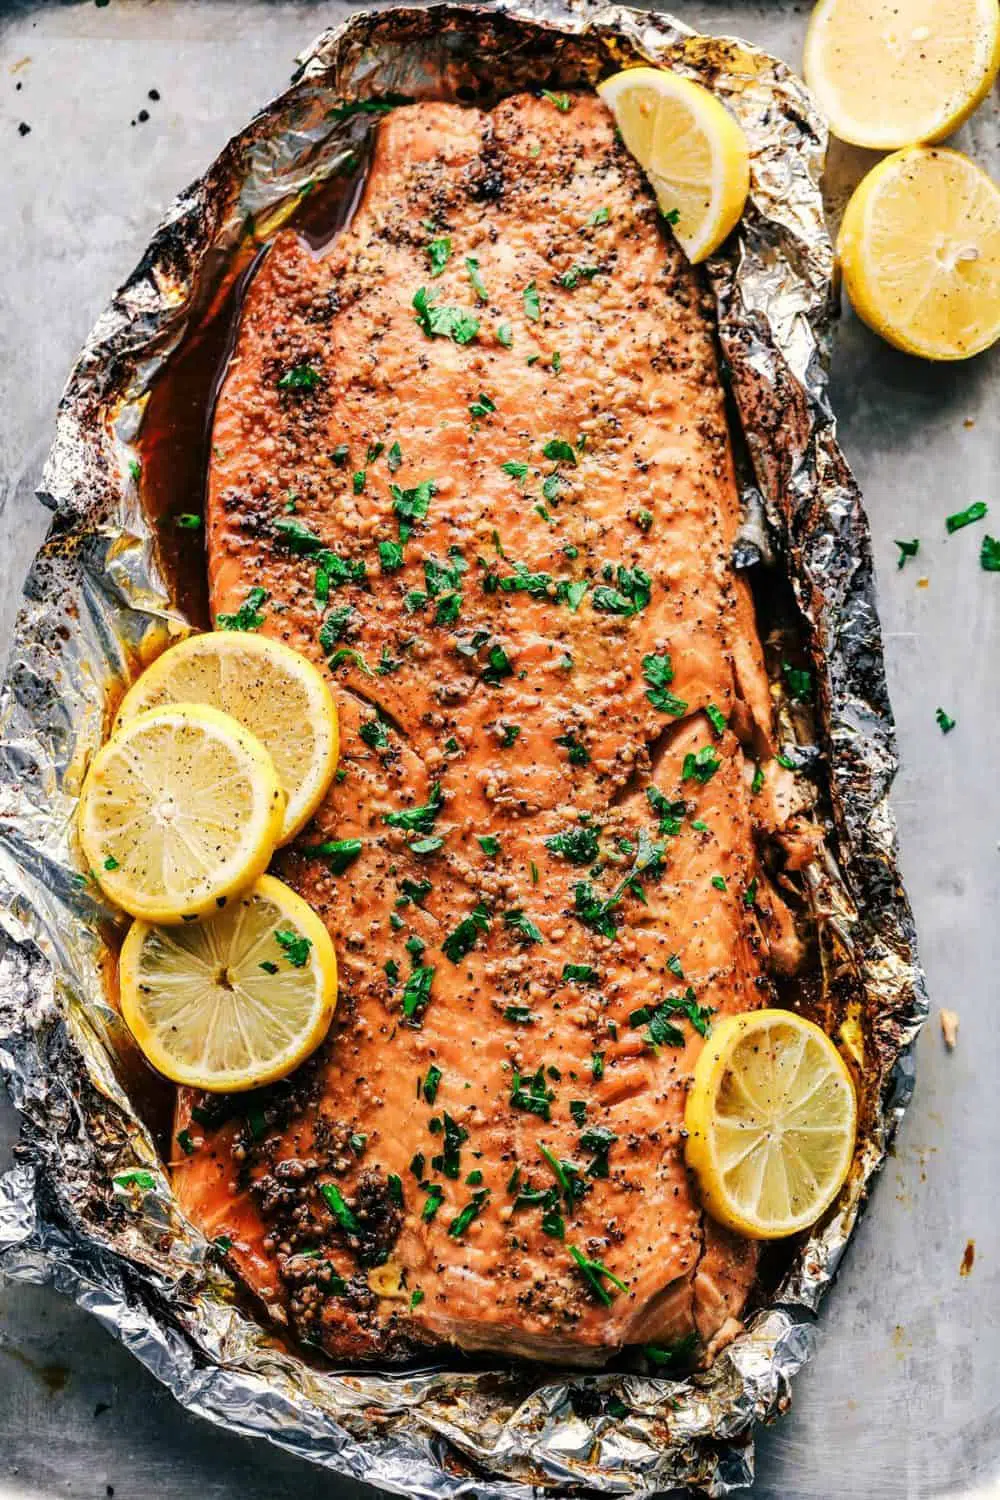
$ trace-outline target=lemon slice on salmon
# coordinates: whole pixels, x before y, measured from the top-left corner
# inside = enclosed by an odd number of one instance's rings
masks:
[[[316,1049],[328,1031],[337,999],[337,968],[333,944],[323,923],[305,902],[280,880],[266,874],[216,915],[198,924],[164,928],[137,921],[130,928],[120,955],[121,1014],[152,1067],[175,1082],[210,1091],[239,1092],[264,1085],[288,1074]]]
[[[261,743],[235,719],[209,706],[184,704],[143,713],[125,723],[95,755],[83,786],[78,813],[79,838],[93,874],[110,899],[132,915],[170,924],[214,911],[256,879],[269,863],[284,822],[285,800],[273,762]]]
[[[846,1177],[853,1159],[856,1130],[856,1098],[850,1074],[835,1046],[819,1027],[790,1011],[769,1009],[725,1018],[715,1026],[696,1063],[685,1114],[687,1163],[696,1175],[704,1208],[714,1219],[739,1234],[756,1240],[789,1236],[813,1224],[833,1202]]]
[[[871,149],[891,150],[913,144],[939,141],[956,130],[988,94],[1000,68],[1000,5],[997,0],[820,0],[811,17],[804,53],[804,75],[834,133],[844,141]]]
[[[655,191],[661,209],[673,226],[674,233],[692,263],[703,260],[723,243],[742,216],[749,189],[749,148],[741,127],[714,95],[697,83],[674,73],[650,67],[636,67],[617,73],[597,86],[599,95],[612,112],[626,146],[644,170]]]
[[[908,353],[939,361],[963,359],[986,349],[1000,338],[1000,188],[963,154],[942,148],[910,147],[883,160],[860,182],[845,211],[838,243],[846,290],[858,315],[889,342]]]
[[[225,712],[250,729],[271,755],[288,802],[278,843],[288,842],[304,826],[327,792],[336,768],[339,750],[338,712],[330,690],[319,670],[303,656],[283,643],[255,634],[220,631],[191,636],[166,650],[132,686],[120,706],[117,723],[126,723],[139,712],[178,702],[207,704]]]

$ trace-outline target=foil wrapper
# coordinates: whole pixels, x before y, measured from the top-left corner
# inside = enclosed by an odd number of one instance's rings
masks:
[[[15,1166],[0,1183],[0,1276],[55,1285],[100,1319],[191,1411],[339,1472],[411,1497],[526,1497],[544,1490],[610,1494],[657,1491],[685,1484],[719,1496],[752,1482],[752,1428],[787,1406],[791,1378],[810,1353],[815,1310],[837,1267],[912,1088],[911,1044],[927,1012],[910,911],[898,876],[889,789],[897,765],[875,604],[869,533],[859,493],[839,449],[826,386],[826,349],[837,300],[820,190],[826,133],[805,91],[784,65],[743,42],[695,35],[673,18],[615,7],[556,12],[546,3],[528,11],[438,7],[359,14],[321,37],[301,60],[292,86],[229,143],[205,175],[176,200],[137,268],[96,325],[67,384],[41,496],[56,515],[26,583],[0,706],[0,1063],[23,1122]],[[519,89],[580,87],[638,60],[667,65],[709,85],[741,121],[752,146],[752,195],[738,232],[708,266],[745,481],[746,509],[735,562],[792,588],[818,688],[813,720],[785,711],[786,751],[814,781],[830,827],[827,867],[811,866],[808,883],[822,963],[822,1019],[854,1059],[863,1084],[858,1164],[835,1207],[796,1250],[737,1338],[706,1369],[679,1380],[617,1368],[598,1374],[453,1362],[402,1372],[316,1369],[255,1320],[204,1239],[179,1213],[150,1129],[133,1104],[136,1062],[106,985],[117,919],[82,870],[72,826],[83,771],[106,732],[116,699],[158,640],[188,628],[139,495],[132,448],[155,377],[198,321],[249,222],[260,235],[363,148],[377,116],[340,105],[394,96],[485,101]]]

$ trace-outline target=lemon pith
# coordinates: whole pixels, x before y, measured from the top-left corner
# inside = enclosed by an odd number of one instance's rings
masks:
[[[935,360],[963,359],[985,350],[1000,337],[1000,189],[972,162],[959,152],[938,147],[910,147],[883,160],[863,179],[846,208],[838,243],[846,291],[858,315],[885,339],[905,352]]]
[[[696,1176],[703,1207],[713,1218],[738,1234],[759,1240],[792,1235],[814,1223],[834,1200],[848,1174],[853,1157],[856,1128],[856,1099],[849,1071],[833,1043],[819,1027],[792,1012],[770,1009],[728,1017],[716,1024],[697,1061],[686,1107],[686,1161]]]
[[[988,95],[1000,67],[1000,3],[996,0],[820,0],[810,19],[804,53],[804,75],[834,133],[846,142],[873,149],[892,150],[916,143],[935,143],[955,131]]]
[[[729,235],[744,211],[750,180],[749,147],[741,127],[714,95],[697,83],[670,71],[638,66],[615,74],[598,85],[598,93],[613,112],[625,145],[647,174],[661,208],[673,224],[674,234],[693,263],[713,253]]]
[[[207,914],[258,877],[271,858],[284,819],[285,799],[271,757],[250,732],[229,716],[203,705],[177,705],[140,714],[122,726],[94,756],[82,790],[78,812],[79,840],[92,871],[108,898],[132,915],[160,922],[178,922]]]
[[[329,1028],[337,999],[337,966],[330,934],[308,904],[281,881],[265,874],[217,915],[203,922],[181,927],[158,927],[138,920],[131,926],[119,959],[122,1015],[145,1056],[157,1070],[175,1082],[212,1091],[239,1092],[264,1085],[288,1074],[316,1049]]]
[[[336,768],[339,750],[338,710],[326,681],[313,664],[286,644],[255,634],[220,631],[191,636],[165,650],[129,689],[118,711],[117,724],[123,724],[140,712],[177,702],[203,703],[226,712],[254,733],[270,754],[288,799],[279,842],[284,844],[299,832],[325,796]]]

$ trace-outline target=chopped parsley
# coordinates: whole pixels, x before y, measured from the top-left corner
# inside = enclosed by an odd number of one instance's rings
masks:
[[[727,884],[725,878],[719,875],[714,875],[711,879],[711,885],[716,889],[723,892],[727,891]]]
[[[594,827],[581,825],[547,837],[543,840],[547,849],[560,855],[573,864],[582,865],[594,864],[599,855],[599,839],[598,832]]]
[[[676,1368],[690,1363],[698,1344],[698,1333],[692,1329],[688,1334],[668,1345],[646,1345],[641,1349],[644,1356],[653,1364],[661,1368]]]
[[[277,382],[277,388],[282,391],[311,392],[320,384],[322,378],[320,372],[307,362],[288,368]]]
[[[406,982],[402,998],[402,1008],[405,1016],[412,1017],[425,1007],[429,1000],[435,972],[435,967],[419,965],[413,969]]]
[[[349,1207],[335,1183],[325,1183],[320,1186],[320,1192],[328,1207],[340,1226],[349,1234],[357,1234],[360,1228],[360,1224],[351,1208]]]
[[[550,365],[553,372],[557,374],[561,372],[562,368],[562,360],[560,352],[557,350],[552,353],[550,361]]]
[[[449,1224],[448,1235],[454,1238],[459,1238],[463,1235],[470,1225],[481,1213],[490,1196],[488,1188],[473,1194],[470,1201]]]
[[[150,1172],[142,1170],[132,1170],[115,1176],[113,1180],[115,1187],[124,1190],[134,1187],[144,1191],[152,1191],[156,1185],[154,1176]]]
[[[899,550],[899,556],[897,562],[897,568],[902,569],[908,560],[917,556],[920,545],[919,539],[911,540],[896,540],[895,544]]]
[[[812,700],[813,692],[812,673],[807,669],[797,668],[787,662],[782,662],[782,672],[791,697],[795,702],[808,702]]]
[[[484,853],[491,857],[495,857],[501,853],[501,847],[500,840],[496,837],[492,835],[478,836],[478,841]]]
[[[487,908],[480,901],[474,908],[470,915],[462,919],[442,943],[442,950],[451,963],[456,965],[472,951],[480,933],[487,933],[490,928],[490,918]]]
[[[651,705],[658,710],[676,717],[683,716],[689,705],[668,690],[674,676],[671,659],[669,653],[644,656],[642,660],[643,677],[648,685],[646,696]]]
[[[704,711],[711,724],[713,729],[717,736],[722,736],[725,732],[728,726],[728,721],[726,717],[716,705],[710,703],[706,706]]]
[[[482,418],[496,411],[495,403],[484,393],[480,393],[478,399],[469,405],[469,409],[470,415],[474,418]]]
[[[580,1149],[593,1153],[593,1158],[586,1168],[586,1176],[605,1178],[609,1177],[609,1157],[610,1149],[618,1140],[617,1134],[605,1126],[593,1125],[582,1133],[580,1139]]]
[[[586,221],[587,227],[596,227],[608,223],[610,216],[609,207],[603,206],[591,212]]]
[[[425,1101],[431,1105],[435,1102],[443,1072],[433,1063],[429,1068],[426,1077],[423,1081],[422,1085],[418,1085],[418,1092],[422,1091]]]
[[[328,613],[320,630],[318,639],[321,647],[328,656],[333,652],[335,646],[343,637],[349,628],[354,611],[351,606],[342,606],[332,610]]]
[[[202,519],[199,515],[191,513],[180,513],[175,518],[175,524],[178,528],[186,530],[199,530],[202,524]]]
[[[457,1180],[461,1173],[460,1156],[460,1148],[468,1139],[468,1131],[457,1123],[448,1113],[443,1112],[443,1154],[432,1159],[432,1168],[439,1170],[450,1179]]]
[[[437,305],[434,296],[421,286],[414,296],[412,305],[416,313],[417,323],[428,337],[450,337],[456,344],[465,345],[477,338],[480,325],[478,319],[468,311],[454,307]]]
[[[382,719],[376,716],[363,722],[359,730],[359,736],[365,744],[374,749],[386,748],[390,743],[388,729]]]
[[[507,724],[503,726],[500,740],[501,748],[510,748],[515,744],[520,735],[521,731],[520,725]]]
[[[585,765],[590,763],[590,754],[585,745],[578,742],[575,730],[570,730],[566,734],[556,737],[554,743],[567,750],[569,763],[575,765]]]
[[[437,1184],[430,1184],[427,1190],[428,1194],[423,1207],[421,1217],[423,1221],[429,1222],[434,1218],[444,1199],[443,1189]]]
[[[642,1007],[630,1014],[628,1023],[634,1027],[648,1025],[645,1039],[648,1045],[655,1050],[664,1045],[678,1047],[684,1044],[684,1034],[679,1027],[673,1024],[672,1017],[681,1016],[703,1037],[708,1035],[710,1018],[714,1011],[709,1007],[703,1007],[698,1004],[694,990],[689,986],[683,996],[671,995],[654,1008]]]
[[[516,933],[526,944],[539,944],[545,941],[539,928],[519,907],[506,911],[503,915],[504,926]]]
[[[935,712],[935,719],[943,734],[947,734],[956,727],[956,720],[939,707]]]
[[[398,441],[394,441],[389,450],[387,456],[387,466],[390,473],[395,473],[401,465],[403,460],[402,450]]]
[[[503,1012],[504,1019],[514,1024],[530,1024],[534,1021],[534,1017],[529,1007],[518,1005],[508,1005]]]
[[[355,495],[359,495],[364,491],[366,482],[366,471],[362,470],[354,473],[352,479],[353,491]]]
[[[591,965],[570,963],[564,963],[562,974],[562,982],[567,983],[596,984],[598,980],[597,972]]]
[[[511,1107],[537,1116],[548,1122],[550,1118],[550,1106],[556,1095],[546,1084],[544,1067],[539,1067],[533,1075],[527,1077],[515,1070],[513,1074],[511,1090],[509,1101]]]
[[[555,463],[566,463],[574,467],[577,465],[577,455],[573,447],[567,440],[560,438],[553,438],[546,442],[542,450],[544,457]]]
[[[347,839],[326,841],[308,851],[323,858],[327,861],[332,874],[337,875],[343,872],[362,852],[362,841],[356,837]]]
[[[265,617],[260,608],[270,597],[269,592],[261,587],[254,587],[249,590],[243,603],[235,614],[219,613],[216,618],[216,624],[219,629],[230,631],[254,631],[264,624]]]
[[[671,801],[656,786],[649,786],[645,792],[651,811],[660,819],[658,831],[662,834],[674,836],[680,833],[682,821],[687,812],[687,804],[683,800]]]
[[[985,518],[988,513],[988,506],[983,501],[976,501],[964,510],[948,516],[945,522],[947,532],[951,534],[969,525]]]
[[[115,857],[110,855],[103,861],[103,867],[105,871],[112,872],[120,868],[119,863]]]
[[[568,112],[572,105],[572,101],[569,95],[565,93],[555,93],[545,89],[541,89],[541,97],[551,103],[559,112],[564,113]]]
[[[569,1246],[570,1253],[576,1265],[592,1294],[605,1306],[611,1306],[612,1296],[603,1283],[607,1280],[618,1290],[624,1293],[628,1290],[627,1286],[605,1266],[602,1261],[589,1258],[575,1246]]]
[[[505,347],[511,347],[513,343],[513,336],[511,325],[505,322],[501,322],[497,326],[495,331],[498,342]]]
[[[519,481],[524,479],[527,475],[529,471],[529,466],[519,461],[509,460],[501,464],[502,471],[509,476]]]
[[[489,300],[489,295],[481,277],[478,258],[473,257],[466,257],[465,264],[470,281],[477,296],[480,300],[485,302]]]
[[[600,273],[600,267],[578,262],[556,278],[559,284],[566,289],[573,290],[581,280],[590,280]]]
[[[595,1081],[599,1081],[604,1077],[605,1069],[605,1065],[604,1054],[600,1052],[593,1052],[591,1056],[591,1070],[592,1076]]]
[[[721,767],[721,762],[713,746],[707,745],[696,752],[688,752],[684,758],[682,770],[682,781],[693,779],[702,785],[707,784]]]
[[[982,570],[1000,572],[1000,540],[987,535],[983,539],[980,552],[980,564]]]
[[[756,764],[751,784],[751,792],[756,795],[762,790],[765,784],[765,774],[760,764]]]
[[[594,588],[591,600],[593,607],[599,611],[625,617],[637,614],[650,602],[651,580],[648,574],[638,567],[631,570],[619,564],[616,578],[617,588],[602,584]]]
[[[533,279],[523,291],[523,302],[525,314],[529,320],[539,321],[541,314],[539,294],[536,283]]]
[[[403,489],[394,483],[390,483],[390,492],[393,502],[393,509],[399,521],[399,531],[400,541],[405,543],[412,533],[412,523],[426,517],[431,499],[437,490],[434,480],[424,480],[412,488]]]
[[[424,833],[430,832],[443,804],[440,782],[436,782],[432,786],[427,803],[423,806],[383,815],[383,820],[388,826],[406,831]]]
[[[430,273],[433,279],[440,276],[443,272],[451,256],[452,250],[452,243],[449,236],[437,236],[428,243],[426,249],[430,264]]]
[[[304,967],[309,958],[312,942],[309,938],[290,930],[276,930],[275,935],[275,940],[283,951],[288,961],[293,967],[300,968]]]

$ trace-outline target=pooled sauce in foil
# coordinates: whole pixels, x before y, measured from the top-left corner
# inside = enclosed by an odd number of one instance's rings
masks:
[[[350,174],[332,177],[317,190],[301,196],[288,214],[271,212],[249,228],[247,236],[234,250],[200,315],[153,384],[137,441],[141,462],[140,487],[144,508],[159,537],[159,560],[178,607],[197,628],[210,628],[204,526],[185,524],[185,517],[203,517],[215,403],[236,340],[245,296],[277,230],[291,223],[316,255],[321,255],[352,217],[363,187],[368,151],[352,160]]]

